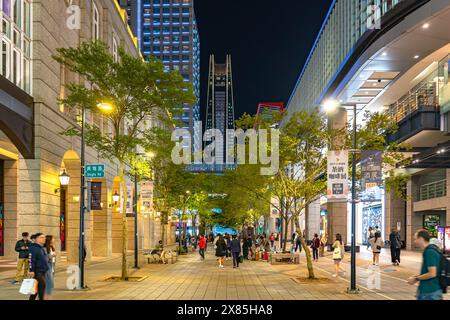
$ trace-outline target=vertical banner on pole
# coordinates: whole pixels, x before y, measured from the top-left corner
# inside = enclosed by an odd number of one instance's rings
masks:
[[[362,150],[361,153],[361,182],[362,190],[361,201],[381,201],[381,192],[376,192],[376,188],[382,186],[382,152],[377,150]]]
[[[349,189],[348,186],[348,150],[342,150],[340,151],[329,151],[327,161],[327,197],[329,202],[338,201],[347,201]]]
[[[101,202],[102,188],[102,182],[90,182],[90,209],[93,210],[102,210]]]
[[[153,186],[152,182],[146,181],[145,181],[141,183],[140,195],[141,203],[141,212],[144,213],[151,213],[153,194]]]
[[[126,213],[127,217],[134,217],[133,207],[134,203],[133,202],[134,200],[133,195],[134,187],[132,184],[128,184],[126,185],[127,191],[127,196]]]

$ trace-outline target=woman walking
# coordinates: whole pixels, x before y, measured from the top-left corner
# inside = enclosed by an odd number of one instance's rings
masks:
[[[312,247],[313,255],[313,260],[317,262],[318,260],[318,253],[321,243],[317,233],[315,235],[314,233],[314,238],[312,240],[311,249]]]
[[[51,297],[54,286],[55,262],[56,264],[56,255],[54,243],[54,239],[52,235],[47,235],[46,238],[45,244],[45,248],[47,252],[49,269],[48,270],[45,274],[45,280],[46,284],[45,291],[45,299],[47,300],[51,300]]]
[[[344,256],[344,247],[341,234],[336,234],[336,239],[333,245],[332,246],[334,250],[333,251],[333,258],[335,266],[335,273],[332,277],[337,277],[339,273],[340,268],[340,264]]]
[[[371,238],[370,241],[371,247],[373,254],[373,265],[378,266],[379,264],[379,256],[382,248],[384,244],[384,242],[381,237],[381,232],[377,231],[379,232],[376,232],[374,238]]]
[[[219,236],[216,242],[216,255],[218,263],[218,266],[219,268],[223,268],[224,259],[226,255],[227,249],[227,245],[225,241],[223,236],[220,233]]]

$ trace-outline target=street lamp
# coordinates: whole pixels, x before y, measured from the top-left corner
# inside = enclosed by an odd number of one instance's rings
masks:
[[[104,101],[99,103],[98,102],[97,107],[103,111],[104,111],[108,112],[113,110],[114,108],[113,104],[108,102],[104,102]]]
[[[119,200],[119,195],[117,191],[115,191],[114,196],[113,194],[112,198],[115,203],[116,205]]]
[[[356,165],[357,141],[356,137],[357,133],[356,128],[357,104],[348,104],[353,107],[353,129],[352,127],[353,134],[352,159],[352,198],[351,205],[352,203],[351,216],[351,279],[350,288],[347,289],[347,293],[359,293],[359,289],[356,286],[356,239],[355,235],[356,229]],[[340,105],[337,101],[333,100],[327,100],[323,106],[326,112],[329,113],[337,109]]]
[[[59,179],[61,187],[63,187],[63,188],[68,186],[70,181],[70,176],[67,174],[65,168],[62,173],[59,175]],[[61,188],[57,188],[56,190],[55,188],[55,193],[56,195],[59,191],[60,193]]]

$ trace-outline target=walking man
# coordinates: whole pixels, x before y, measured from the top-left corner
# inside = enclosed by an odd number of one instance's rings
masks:
[[[201,235],[198,243],[199,249],[199,253],[201,257],[202,260],[206,259],[205,258],[206,239],[205,238],[203,235]]]
[[[241,245],[239,240],[238,240],[236,235],[233,235],[232,238],[230,245],[233,258],[233,268],[238,268],[239,266],[239,260],[241,249]]]
[[[36,300],[37,296],[39,296],[39,300],[44,300],[45,290],[46,286],[45,277],[46,272],[49,270],[49,260],[48,256],[47,251],[44,246],[46,239],[45,235],[41,233],[36,234],[35,244],[29,247],[30,267],[30,276],[31,276],[38,281],[38,292],[34,295],[30,295],[30,300]]]
[[[424,249],[423,256],[423,260],[420,274],[409,278],[408,283],[412,285],[418,282],[420,282],[416,296],[417,300],[443,300],[443,294],[439,280],[441,254],[436,246],[430,244],[431,236],[427,230],[422,229],[417,232],[415,236],[415,244]]]
[[[400,262],[400,257],[401,247],[402,245],[400,235],[396,228],[392,228],[392,232],[389,236],[391,255],[391,260],[393,264],[394,265],[398,266]]]
[[[15,251],[18,252],[17,271],[15,279],[14,284],[20,283],[22,280],[28,276],[29,263],[28,262],[28,248],[31,243],[31,241],[27,238],[29,237],[29,233],[28,232],[24,232],[23,234],[22,232],[22,239],[16,242]]]

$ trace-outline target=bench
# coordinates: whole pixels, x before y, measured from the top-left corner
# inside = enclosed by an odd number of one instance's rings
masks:
[[[153,250],[149,253],[144,254],[144,258],[146,258],[148,262],[148,264],[153,263],[158,263],[171,264],[176,262],[177,260],[177,253],[170,250],[169,251],[165,251],[163,250],[160,254],[158,250]]]

